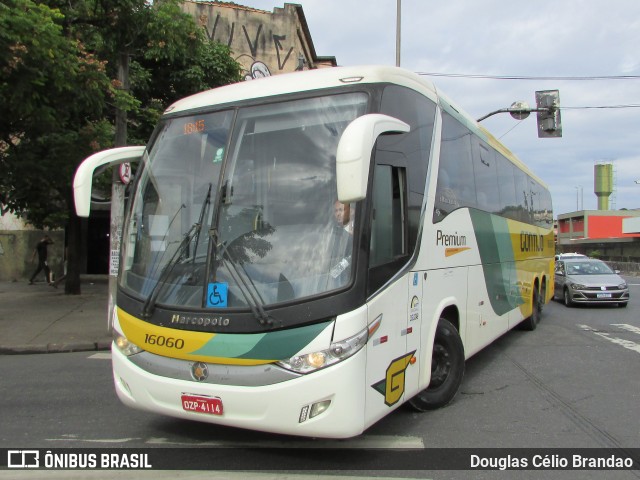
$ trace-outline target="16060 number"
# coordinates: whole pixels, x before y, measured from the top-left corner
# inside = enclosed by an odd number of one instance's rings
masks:
[[[179,350],[184,348],[184,340],[179,338],[167,337],[161,335],[145,334],[145,343],[151,345],[165,346],[169,348],[174,348]]]

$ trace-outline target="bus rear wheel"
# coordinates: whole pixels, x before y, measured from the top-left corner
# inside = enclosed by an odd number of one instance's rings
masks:
[[[520,325],[523,330],[532,331],[536,329],[539,322],[540,322],[541,312],[542,311],[540,295],[538,291],[537,286],[534,286],[532,298],[532,311],[531,316],[525,319]]]
[[[412,407],[421,412],[440,408],[445,406],[451,402],[460,388],[464,373],[465,362],[463,345],[457,330],[446,318],[440,318],[436,331],[432,355],[431,378],[429,386],[408,401]]]

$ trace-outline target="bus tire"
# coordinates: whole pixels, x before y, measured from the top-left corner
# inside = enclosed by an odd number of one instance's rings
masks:
[[[536,286],[533,290],[532,301],[532,311],[531,315],[523,321],[520,325],[522,329],[528,331],[532,331],[536,329],[541,317],[540,295]]]
[[[544,279],[541,286],[538,304],[539,311],[542,317],[542,315],[545,304],[547,296],[547,287],[546,282]]]
[[[465,363],[464,348],[457,329],[445,318],[440,318],[436,331],[432,355],[431,378],[429,386],[408,401],[412,407],[420,412],[442,408],[451,402],[457,393],[461,385],[464,373]]]

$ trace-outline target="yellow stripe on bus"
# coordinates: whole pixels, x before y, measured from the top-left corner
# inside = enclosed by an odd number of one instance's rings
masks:
[[[220,357],[192,353],[199,350],[216,337],[216,333],[199,332],[168,328],[155,325],[141,320],[118,308],[117,310],[120,326],[127,339],[146,351],[159,355],[174,358],[212,363],[234,365],[258,365],[271,363],[275,360]]]

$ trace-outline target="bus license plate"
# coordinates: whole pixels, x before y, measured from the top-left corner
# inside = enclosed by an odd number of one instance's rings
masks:
[[[216,415],[223,415],[223,405],[221,399],[218,397],[208,397],[183,394],[181,397],[182,406],[185,411],[195,412]]]
[[[612,298],[612,295],[609,293],[599,293],[598,295],[597,293],[597,298]]]

